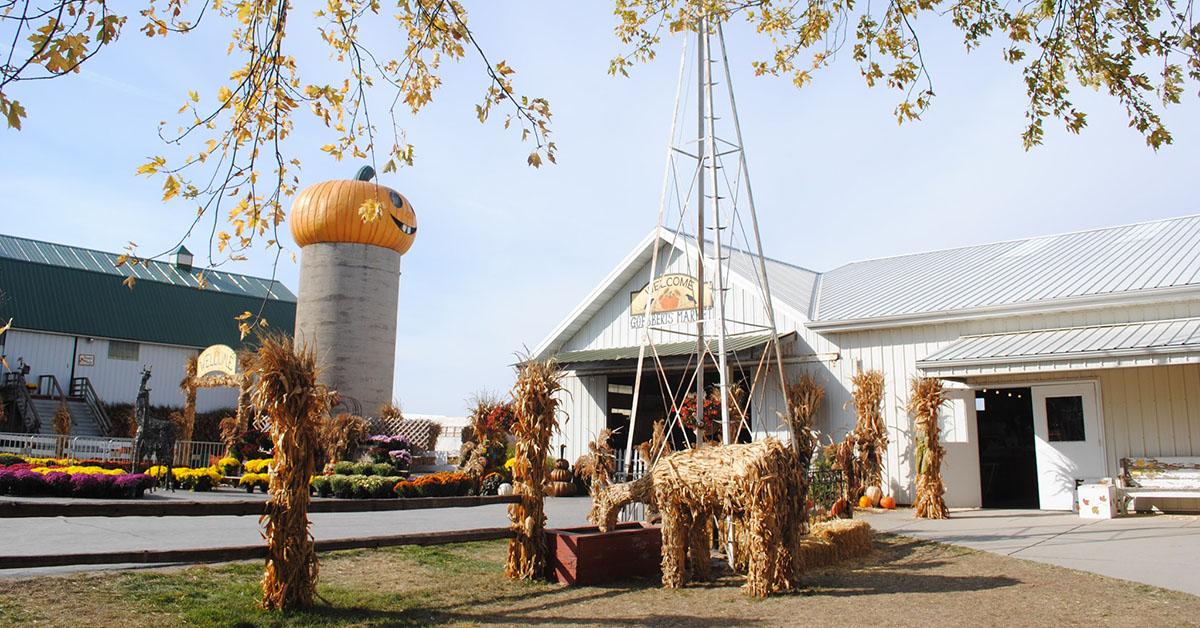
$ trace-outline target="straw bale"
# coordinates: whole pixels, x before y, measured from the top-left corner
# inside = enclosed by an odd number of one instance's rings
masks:
[[[318,382],[314,352],[307,345],[296,346],[290,338],[282,336],[266,336],[254,359],[252,369],[258,378],[252,392],[253,402],[267,417],[274,446],[266,512],[260,520],[264,522],[268,551],[262,584],[264,608],[282,610],[312,606],[318,573],[318,563],[307,514],[310,499],[309,482],[314,470],[316,455],[320,450],[319,432],[321,419],[328,413],[330,393]]]
[[[860,520],[850,520],[837,519],[813,525],[810,533],[800,541],[795,559],[803,571],[828,566],[841,561],[867,554],[871,549],[871,529],[867,522]]]

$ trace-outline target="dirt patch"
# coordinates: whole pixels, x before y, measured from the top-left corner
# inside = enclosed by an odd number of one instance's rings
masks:
[[[1133,617],[1151,624],[1180,625],[1200,616],[1199,597],[1047,565],[902,537],[876,535],[875,548],[867,557],[807,574],[800,592],[757,600],[741,594],[741,577],[719,569],[712,581],[668,591],[649,580],[604,587],[568,588],[546,583],[509,582],[501,574],[506,545],[502,542],[337,553],[322,556],[320,593],[325,602],[313,611],[285,616],[256,610],[260,565],[247,563],[173,570],[84,574],[0,583],[0,624],[43,622],[48,625],[78,625],[81,618],[94,625],[153,626],[176,624],[424,625],[432,623],[510,625],[794,625],[808,621],[844,623],[885,623],[899,626],[941,624],[984,625],[1112,624]]]

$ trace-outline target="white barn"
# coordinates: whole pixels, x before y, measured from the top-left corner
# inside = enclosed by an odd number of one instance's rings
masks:
[[[788,380],[807,370],[825,385],[827,395],[816,427],[839,440],[856,422],[849,402],[852,375],[859,370],[880,369],[886,378],[884,411],[891,441],[886,460],[888,490],[903,504],[914,498],[912,421],[905,410],[910,377],[925,375],[945,380],[952,399],[941,415],[947,452],[944,470],[949,506],[995,506],[1070,509],[1075,481],[1117,476],[1121,457],[1200,456],[1200,215],[1147,223],[856,262],[822,273],[774,260],[766,262]],[[666,273],[687,273],[695,241],[668,236],[643,240],[534,351],[535,358],[557,357],[568,370],[563,401],[570,417],[559,437],[573,460],[602,428],[626,426],[641,332],[641,309],[631,312],[631,295],[647,287],[653,246]],[[733,250],[726,308],[730,318],[765,324],[752,257]],[[775,386],[763,386],[750,402],[752,437],[787,434],[776,415],[783,405]],[[744,334],[732,340],[734,380],[755,364],[766,335]],[[683,368],[693,345],[652,331],[667,370]],[[639,404],[637,443],[644,439],[643,425],[664,416],[651,385]]]
[[[23,364],[29,368],[23,379],[35,388],[33,405],[41,406],[41,432],[50,432],[49,418],[62,395],[68,397],[73,415],[85,406],[80,384],[85,380],[101,403],[131,403],[136,399],[141,368],[152,368],[151,404],[181,407],[185,400],[178,384],[184,378],[186,359],[212,344],[226,344],[238,349],[242,343],[234,318],[245,311],[261,312],[272,328],[292,332],[297,299],[284,285],[267,279],[210,270],[203,273],[203,286],[188,252],[182,246],[171,261],[151,261],[143,265],[118,265],[118,254],[4,235],[0,235],[0,323],[11,321],[11,329],[0,335],[0,370],[6,398]],[[200,412],[236,406],[235,389],[203,389],[198,392],[197,407]],[[7,399],[9,428],[25,421],[12,417],[12,399]],[[130,274],[137,280],[132,289],[122,283]],[[91,420],[75,426],[86,436]]]

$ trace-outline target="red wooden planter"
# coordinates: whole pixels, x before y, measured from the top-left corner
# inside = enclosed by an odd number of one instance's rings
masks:
[[[595,526],[559,529],[549,529],[545,531],[549,555],[547,563],[547,578],[571,585],[588,585],[627,579],[633,577],[653,576],[660,573],[661,553],[661,532],[660,527],[635,522],[619,524],[613,531],[602,533]]]

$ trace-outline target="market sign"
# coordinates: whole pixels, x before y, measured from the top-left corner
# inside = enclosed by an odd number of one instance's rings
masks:
[[[220,344],[207,347],[197,358],[197,377],[202,378],[221,375],[232,376],[236,375],[238,359],[235,351],[227,345]]]
[[[650,282],[639,291],[631,293],[630,320],[630,328],[642,328],[645,324],[646,300],[650,300],[651,326],[691,322],[696,321],[699,283],[696,278],[690,275],[677,273],[663,275],[653,280],[652,287]],[[711,283],[705,282],[703,288],[704,310],[712,308],[712,290]]]

